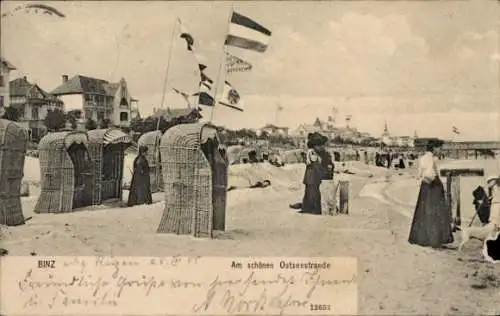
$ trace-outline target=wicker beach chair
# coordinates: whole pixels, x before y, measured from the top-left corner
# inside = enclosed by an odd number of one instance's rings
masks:
[[[131,137],[120,130],[121,129],[100,129],[88,131],[89,144],[88,146],[93,165],[93,205],[99,205],[108,200],[122,200],[122,185],[124,165],[124,159],[125,151],[132,143]]]
[[[15,123],[11,121],[0,119],[0,224],[5,225],[12,226],[24,224],[24,219],[21,202],[21,186],[24,170],[25,155],[27,150],[28,136],[27,131]]]
[[[137,144],[137,148],[144,146],[148,148],[147,157],[146,155],[150,169],[151,185],[151,189],[153,193],[155,193],[163,190],[163,179],[161,169],[161,164],[160,143],[162,136],[161,131],[152,131],[144,134],[139,137]]]
[[[160,148],[162,159],[162,166],[165,196],[165,208],[157,232],[162,233],[188,234],[197,237],[206,237],[213,238],[213,230],[224,230],[227,187],[227,161],[221,156],[217,146],[218,140],[216,130],[208,125],[196,123],[197,124],[183,124],[175,126],[166,131],[162,138]],[[213,146],[206,146],[208,141],[212,141]]]
[[[49,133],[40,140],[39,147],[39,156],[41,175],[41,192],[37,203],[35,207],[35,213],[59,213],[72,212],[74,208],[88,206],[92,205],[92,192],[93,184],[92,165],[88,149],[88,138],[85,132],[70,131],[63,132]]]

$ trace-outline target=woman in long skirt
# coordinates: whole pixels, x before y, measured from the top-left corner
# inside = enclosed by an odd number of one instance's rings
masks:
[[[434,154],[437,144],[431,141],[427,146],[426,152],[419,161],[419,168],[418,177],[421,181],[420,189],[409,237],[409,243],[424,246],[429,246],[435,248],[439,248],[446,244],[452,243],[454,239],[452,233],[452,216],[451,211],[446,204],[444,187],[439,177]]]
[[[334,180],[334,165],[331,154],[325,149],[324,145],[320,146],[316,146],[315,151],[318,155],[320,157],[320,161],[322,168],[323,175],[320,187],[321,197],[321,202],[322,214],[327,215],[334,215],[336,212],[336,192],[335,188],[336,188]]]
[[[307,153],[307,157],[306,164],[307,164],[303,182],[305,186],[305,190],[300,213],[304,213],[317,214],[321,215],[321,201],[320,186],[322,178],[322,169],[320,163],[320,159],[313,149],[309,149]]]
[[[139,149],[139,155],[135,158],[133,167],[134,166],[132,179],[130,187],[128,202],[128,206],[131,206],[143,204],[152,204],[152,195],[150,177],[150,170],[146,155],[148,148],[142,145]]]

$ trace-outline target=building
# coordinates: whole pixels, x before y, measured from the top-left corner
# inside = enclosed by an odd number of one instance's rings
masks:
[[[54,95],[64,102],[64,106],[66,111],[78,110],[82,111],[82,120],[94,119],[98,123],[106,119],[110,121],[112,126],[123,127],[129,127],[132,116],[131,109],[137,106],[138,101],[133,98],[129,92],[126,80],[123,78],[117,83],[111,83],[105,80],[93,78],[81,75],[76,75],[69,80],[67,75],[62,75],[62,84],[50,93]]]
[[[387,122],[385,122],[384,129],[384,131],[382,135],[381,140],[382,143],[387,146],[402,147],[414,147],[415,145],[414,141],[417,137],[415,131],[415,135],[413,137],[409,136],[391,136],[389,132]]]
[[[384,130],[382,134],[381,139],[382,143],[388,146],[392,146],[393,145],[393,141],[389,132],[387,122],[387,120],[384,125]]]
[[[6,107],[10,106],[10,84],[9,86],[10,78],[10,72],[17,68],[9,62],[7,60],[0,56],[0,116],[4,114],[5,108]]]
[[[9,82],[10,98],[11,107],[16,108],[19,113],[19,124],[28,130],[32,140],[38,140],[46,133],[46,127],[44,123],[48,110],[57,108],[63,111],[63,102],[45,91],[36,84],[30,83],[25,76],[13,80]]]
[[[281,136],[286,137],[288,136],[289,128],[287,127],[279,127],[271,124],[267,124],[262,128],[260,129],[260,133],[265,133],[271,136]]]

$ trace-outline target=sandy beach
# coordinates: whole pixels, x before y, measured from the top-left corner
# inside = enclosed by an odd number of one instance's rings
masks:
[[[168,256],[172,255],[229,256],[298,256],[302,257],[339,256],[358,257],[360,278],[359,289],[359,314],[457,314],[494,315],[500,313],[500,266],[486,263],[481,259],[482,242],[472,240],[461,254],[454,249],[435,250],[409,245],[407,239],[418,186],[411,169],[400,171],[368,166],[358,162],[349,163],[349,170],[355,174],[337,174],[336,176],[350,181],[350,214],[334,216],[301,215],[288,208],[289,204],[300,200],[304,191],[301,184],[304,168],[302,163],[279,168],[264,164],[230,166],[229,185],[241,187],[260,180],[271,179],[271,187],[260,189],[240,189],[229,192],[226,220],[227,230],[211,240],[155,233],[164,208],[162,193],[154,194],[154,205],[128,208],[107,208],[103,206],[78,210],[69,214],[34,214],[33,210],[39,189],[36,184],[39,180],[38,160],[34,158],[26,158],[25,181],[31,182],[31,196],[23,198],[24,216],[32,218],[24,225],[16,227],[2,227],[2,246],[13,256],[46,255],[63,255]],[[472,217],[472,204],[464,203],[464,218]],[[126,157],[125,182],[130,176],[128,169],[133,157]],[[477,179],[471,186],[481,183],[482,179]],[[460,237],[455,235],[455,245]],[[464,189],[466,195],[471,193]]]

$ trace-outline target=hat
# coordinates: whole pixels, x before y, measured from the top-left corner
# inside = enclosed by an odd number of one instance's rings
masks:
[[[495,175],[497,176],[489,176],[486,181],[487,185],[491,186],[492,185],[496,183],[500,179],[500,175]]]
[[[313,132],[315,133],[310,133],[308,134],[307,147],[310,148],[314,147],[315,146],[322,146],[326,144],[328,140],[329,139],[325,136],[317,132]]]

